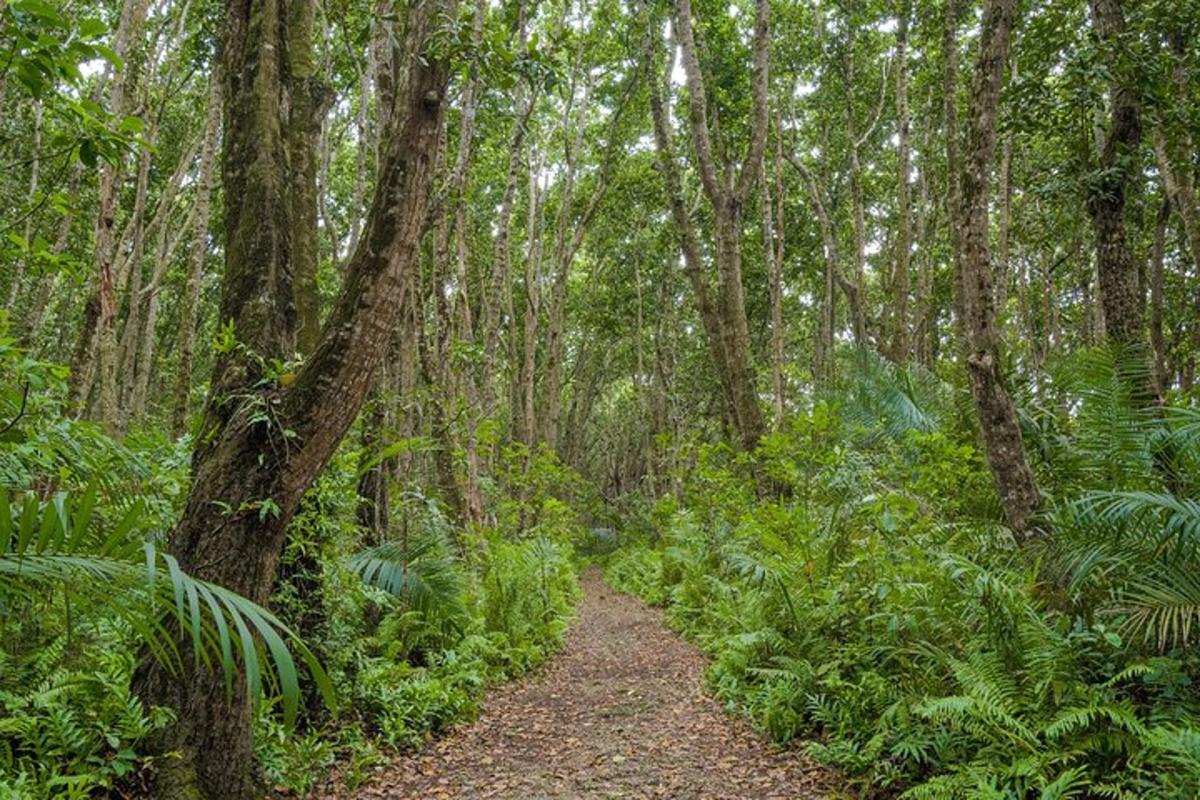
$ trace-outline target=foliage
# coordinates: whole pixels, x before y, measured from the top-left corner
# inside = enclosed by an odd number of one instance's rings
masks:
[[[429,545],[409,549],[407,558],[392,549],[384,569],[399,580],[383,584],[401,589],[393,594],[353,581],[353,566],[364,562],[351,558],[349,570],[331,569],[326,578],[338,585],[327,641],[318,646],[331,654],[329,666],[343,714],[326,729],[299,736],[286,735],[277,718],[260,715],[257,740],[264,766],[275,783],[303,793],[337,760],[342,761],[351,788],[364,776],[363,769],[380,758],[380,750],[416,747],[447,725],[474,717],[486,687],[519,675],[539,664],[559,646],[577,592],[575,570],[568,548],[540,539],[512,543],[494,535],[481,543],[474,558],[462,562]],[[437,528],[409,532],[418,541],[439,541]],[[445,583],[428,592],[432,568]]]
[[[147,764],[137,749],[144,738],[171,718],[170,710],[157,708],[147,712],[129,690],[129,678],[135,663],[130,652],[100,652],[97,657],[79,658],[80,633],[72,637],[60,636],[35,653],[3,656],[3,680],[0,684],[0,796],[19,798],[81,798],[95,796],[98,791],[136,785],[137,773]],[[119,642],[120,634],[110,629],[99,633],[99,641]]]
[[[756,456],[756,466],[783,481],[778,498],[764,500],[740,489],[754,470],[712,452],[688,478],[685,507],[667,520],[658,543],[626,547],[608,560],[607,577],[614,585],[666,607],[670,621],[714,656],[709,681],[719,699],[780,741],[800,740],[815,757],[842,770],[853,783],[912,798],[1193,797],[1200,710],[1193,692],[1200,668],[1195,656],[1197,551],[1194,502],[1158,489],[1152,458],[1126,468],[1128,491],[1087,491],[1056,503],[1054,535],[1035,562],[1025,559],[999,524],[982,461],[948,416],[931,428],[917,422],[935,418],[922,406],[945,401],[878,385],[882,381],[914,385],[893,370],[874,369],[863,376],[842,419],[819,408],[770,439]],[[1071,419],[1063,452],[1077,449],[1073,439],[1093,441],[1101,421],[1085,415]],[[860,431],[853,447],[842,443]]]

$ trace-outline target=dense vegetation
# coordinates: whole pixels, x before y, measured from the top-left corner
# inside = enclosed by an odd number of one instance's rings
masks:
[[[672,624],[716,657],[709,676],[716,696],[781,741],[797,740],[819,759],[843,770],[853,785],[905,792],[905,797],[1194,797],[1200,776],[1193,634],[1197,553],[1187,540],[1196,532],[1196,504],[1162,490],[1147,443],[1157,435],[1192,438],[1200,418],[1181,413],[1173,430],[1138,418],[1119,392],[1118,363],[1105,351],[1085,351],[1059,366],[1050,390],[1078,400],[1074,415],[1032,406],[1027,438],[1039,472],[1057,477],[1045,522],[1055,537],[1020,551],[997,520],[988,476],[950,386],[925,371],[868,359],[856,364],[846,392],[819,404],[766,439],[749,464],[723,447],[704,447],[683,493],[647,509],[644,537],[609,560],[608,575],[613,584],[667,607]],[[747,479],[755,466],[783,488],[782,498],[763,502]]]
[[[477,0],[0,0],[0,800],[124,796],[245,800],[274,789],[302,797],[332,772],[352,790],[377,763],[476,713],[485,690],[551,658],[572,617],[579,569],[598,561],[612,584],[666,608],[671,624],[710,653],[712,693],[782,745],[806,748],[858,796],[929,798],[1197,798],[1200,785],[1200,392],[1195,383],[1200,341],[1200,49],[1200,7],[1171,0],[876,0],[855,4],[770,0]]]

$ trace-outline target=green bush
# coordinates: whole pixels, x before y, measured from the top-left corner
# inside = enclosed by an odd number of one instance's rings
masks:
[[[1191,506],[1155,495],[1092,495],[1057,503],[1056,536],[1032,557],[1018,550],[998,519],[986,468],[965,435],[924,427],[932,416],[909,407],[872,424],[869,412],[889,405],[876,402],[837,419],[820,409],[768,438],[752,464],[720,448],[704,450],[683,491],[684,502],[653,539],[625,547],[605,561],[611,584],[667,608],[669,621],[714,657],[707,676],[717,698],[779,742],[795,741],[865,791],[915,798],[1197,797],[1200,731],[1199,659],[1186,634],[1182,587],[1168,593],[1166,566],[1191,557],[1162,549],[1163,541],[1192,541]],[[751,492],[753,474],[769,474],[777,483],[774,498]]]
[[[137,749],[144,738],[170,720],[170,712],[158,708],[147,714],[128,688],[134,662],[129,650],[120,646],[121,636],[110,629],[102,634],[101,640],[116,646],[106,652],[90,639],[89,658],[79,658],[80,641],[60,637],[20,659],[0,653],[0,798],[26,800],[57,798],[87,798],[125,784],[133,785],[134,774],[147,764]]]

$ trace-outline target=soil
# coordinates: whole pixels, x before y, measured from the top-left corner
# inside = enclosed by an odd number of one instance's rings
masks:
[[[368,784],[342,797],[400,800],[723,800],[813,800],[826,797],[834,784],[830,775],[795,750],[777,750],[753,732],[743,720],[729,716],[704,690],[705,656],[668,629],[660,611],[606,586],[595,568],[582,576],[583,600],[562,652],[536,674],[491,691],[477,722],[455,728],[419,752],[402,757],[381,770]]]

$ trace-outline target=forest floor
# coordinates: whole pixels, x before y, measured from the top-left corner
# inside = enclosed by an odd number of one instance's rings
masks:
[[[833,783],[830,775],[796,751],[777,751],[750,730],[745,721],[728,716],[704,690],[705,656],[667,628],[661,612],[606,586],[599,571],[591,568],[583,577],[583,598],[563,651],[542,669],[521,681],[499,687],[489,694],[478,721],[455,728],[422,751],[401,758],[386,767],[365,786],[341,797],[396,800],[810,800],[824,797]]]

